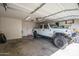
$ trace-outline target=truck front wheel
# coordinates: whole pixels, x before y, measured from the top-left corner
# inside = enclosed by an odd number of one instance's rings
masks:
[[[55,35],[53,39],[53,42],[56,47],[59,48],[63,47],[67,42],[68,44],[68,42],[64,35],[58,34],[60,35]]]

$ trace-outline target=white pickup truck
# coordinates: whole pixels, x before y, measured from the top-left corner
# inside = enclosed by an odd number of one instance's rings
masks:
[[[38,35],[48,37],[52,38],[51,39],[51,40],[56,47],[60,48],[67,44],[68,44],[72,41],[72,37],[73,37],[77,34],[72,31],[68,29],[63,27],[64,26],[58,26],[48,23],[43,24],[45,23],[42,24],[37,24],[35,28],[33,30],[33,34],[34,38],[37,38]]]

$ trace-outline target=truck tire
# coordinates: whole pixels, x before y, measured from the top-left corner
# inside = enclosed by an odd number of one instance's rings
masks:
[[[5,43],[7,40],[4,34],[0,34],[0,43]]]
[[[37,38],[37,32],[35,30],[33,33],[34,38]]]
[[[68,44],[67,38],[65,38],[65,36],[61,34],[57,34],[53,37],[53,41],[54,45],[58,48],[62,48],[67,42]]]

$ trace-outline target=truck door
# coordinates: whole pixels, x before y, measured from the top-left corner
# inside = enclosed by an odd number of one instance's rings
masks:
[[[49,33],[50,35],[50,30],[48,24],[44,24],[44,28],[42,33],[43,33],[44,36],[50,36]]]
[[[43,35],[43,24],[40,24],[39,26],[38,33],[39,35]]]

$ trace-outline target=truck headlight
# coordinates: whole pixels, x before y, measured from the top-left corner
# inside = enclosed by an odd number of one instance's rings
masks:
[[[75,37],[76,35],[76,33],[72,33],[72,37]]]

